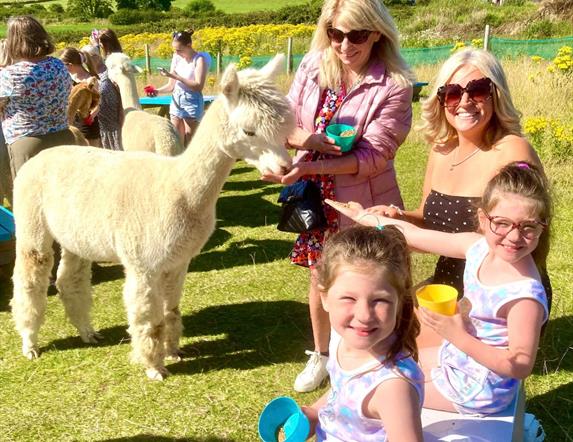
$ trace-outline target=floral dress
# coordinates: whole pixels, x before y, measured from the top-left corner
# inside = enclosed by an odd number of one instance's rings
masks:
[[[326,220],[326,226],[302,233],[298,237],[293,247],[290,257],[293,264],[309,267],[315,266],[321,254],[324,242],[329,235],[336,233],[339,229],[338,215],[335,209],[324,203],[326,198],[335,200],[335,184],[334,175],[308,175],[301,178],[317,183],[320,190],[323,208]],[[323,91],[315,122],[315,133],[323,133],[347,94],[344,82],[338,91],[327,89]],[[332,155],[309,151],[299,160],[306,162],[332,158]]]

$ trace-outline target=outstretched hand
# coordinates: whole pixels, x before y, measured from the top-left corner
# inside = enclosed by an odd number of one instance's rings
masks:
[[[332,207],[344,215],[357,222],[366,212],[360,203],[355,202],[351,201],[344,203],[337,201],[329,199],[325,199],[325,202]]]
[[[282,175],[273,173],[269,171],[266,172],[261,175],[261,180],[281,184],[288,185],[292,184],[296,182],[303,176],[307,174],[304,170],[304,163],[294,165],[287,173]]]

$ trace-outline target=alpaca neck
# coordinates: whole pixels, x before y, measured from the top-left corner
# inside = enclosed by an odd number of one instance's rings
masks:
[[[122,102],[122,106],[125,113],[134,109],[142,110],[139,100],[135,78],[131,75],[129,76],[121,75],[117,80],[117,84],[119,88]]]
[[[188,188],[189,199],[195,205],[202,207],[214,206],[225,182],[234,166],[236,160],[223,151],[224,147],[230,141],[225,139],[225,134],[229,133],[226,124],[228,117],[222,103],[215,101],[205,114],[190,144],[181,156],[182,164],[180,179],[189,184]]]

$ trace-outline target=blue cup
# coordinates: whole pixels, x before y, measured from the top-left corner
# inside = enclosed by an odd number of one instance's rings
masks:
[[[267,442],[278,442],[278,434],[281,427],[285,436],[284,442],[304,442],[308,436],[310,429],[310,424],[306,416],[296,402],[291,397],[278,397],[269,402],[263,410],[259,418],[258,427],[259,435],[262,441]]]
[[[327,136],[335,141],[335,144],[340,147],[342,152],[347,152],[351,150],[356,137],[356,129],[352,126],[344,124],[332,124],[326,127],[326,132]]]

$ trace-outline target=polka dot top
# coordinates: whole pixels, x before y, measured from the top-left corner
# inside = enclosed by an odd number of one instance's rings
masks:
[[[454,196],[445,194],[431,190],[426,199],[424,207],[424,224],[426,228],[450,233],[467,232],[475,231],[477,227],[476,210],[481,198],[477,197],[466,197]],[[447,284],[455,287],[458,291],[460,298],[463,294],[463,276],[465,265],[465,260],[440,256],[436,266],[433,281],[434,283]]]

